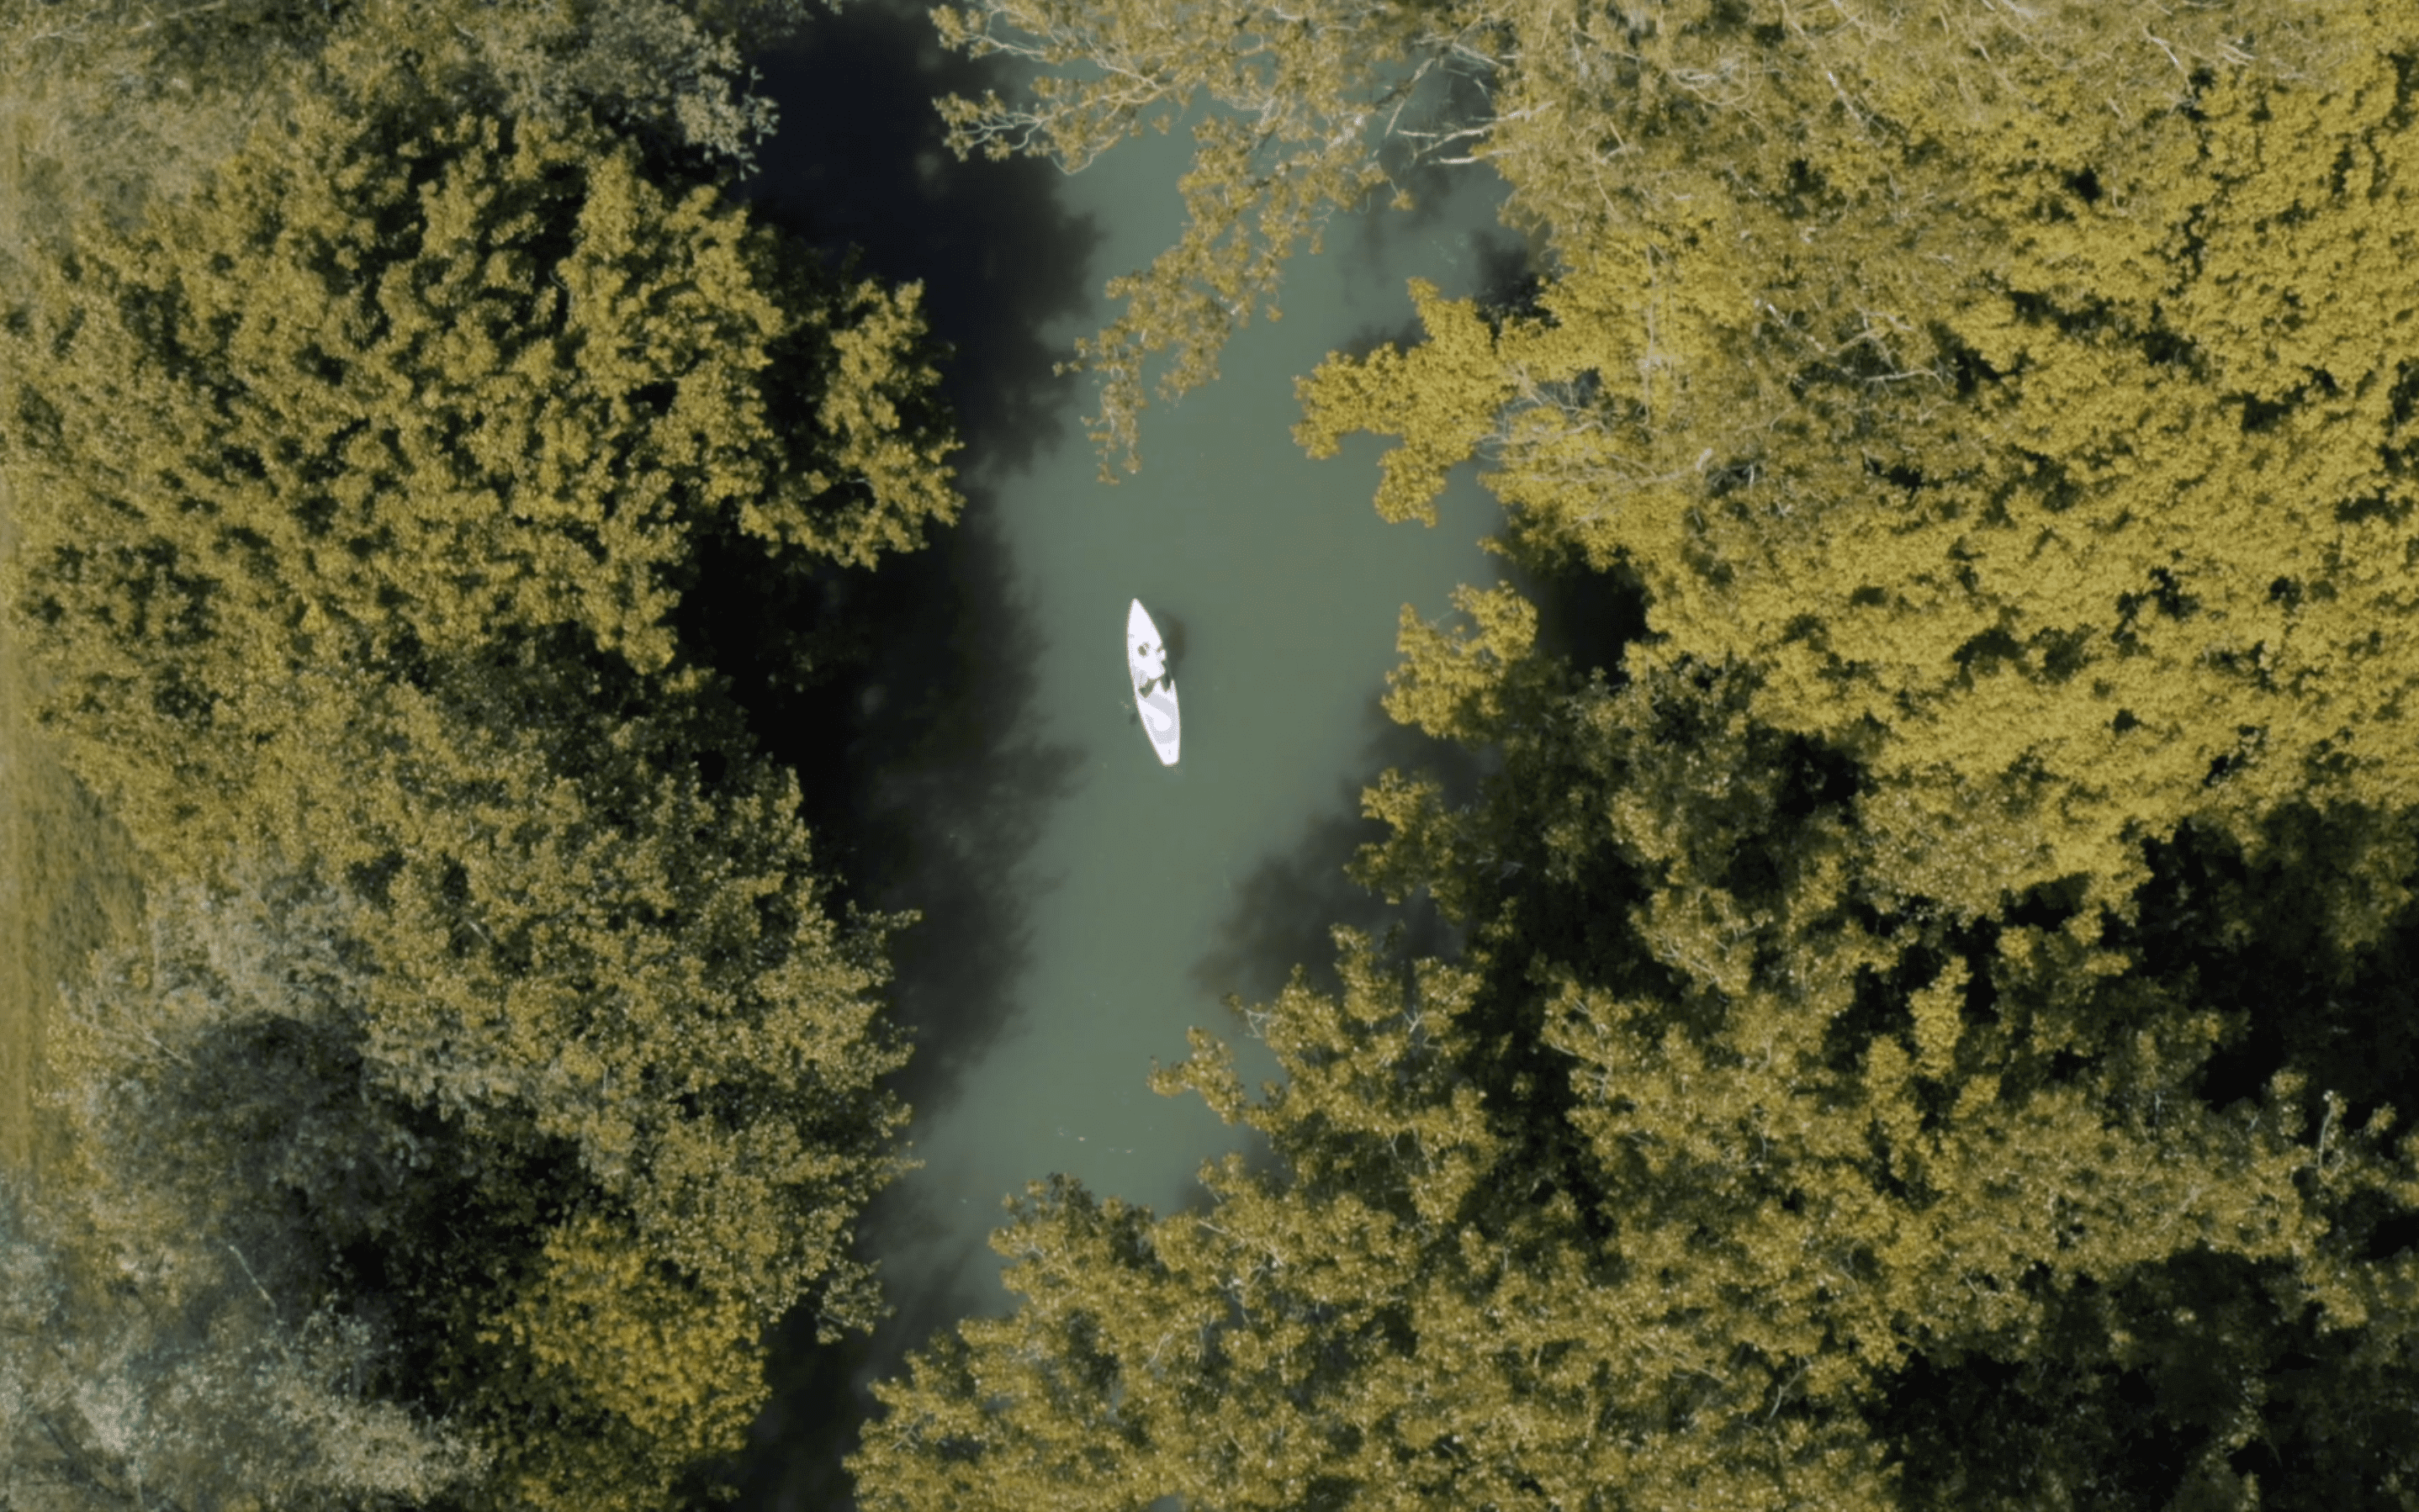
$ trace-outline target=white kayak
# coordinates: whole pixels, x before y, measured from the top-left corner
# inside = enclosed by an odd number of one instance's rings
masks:
[[[1126,645],[1130,676],[1144,728],[1162,764],[1172,766],[1179,759],[1179,720],[1177,692],[1165,664],[1165,647],[1153,622],[1137,599],[1131,604],[1126,633]]]

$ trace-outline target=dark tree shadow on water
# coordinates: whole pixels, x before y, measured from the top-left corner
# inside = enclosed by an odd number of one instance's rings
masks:
[[[1271,1001],[1301,967],[1312,986],[1326,993],[1340,991],[1332,931],[1341,924],[1382,940],[1394,925],[1405,931],[1394,949],[1402,959],[1457,955],[1460,936],[1424,894],[1395,906],[1352,881],[1346,871],[1363,846],[1384,840],[1388,826],[1361,815],[1360,793],[1389,767],[1439,780],[1448,808],[1474,805],[1483,779],[1500,764],[1500,754],[1434,738],[1391,720],[1374,696],[1366,708],[1367,742],[1354,779],[1344,785],[1332,807],[1312,820],[1293,846],[1265,858],[1239,887],[1213,949],[1192,967],[1193,980],[1215,995],[1234,995],[1252,1007]],[[1544,574],[1515,568],[1510,577],[1539,611],[1539,649],[1582,674],[1600,668],[1618,683],[1626,647],[1646,632],[1646,594],[1632,572]]]
[[[946,346],[944,390],[959,423],[965,517],[920,550],[862,572],[769,560],[756,543],[733,536],[702,542],[679,621],[686,642],[716,671],[760,748],[797,772],[821,871],[833,879],[836,906],[921,916],[892,939],[889,1005],[916,1053],[893,1086],[920,1117],[950,1103],[971,1065],[1003,1032],[1027,956],[1032,884],[1022,864],[1076,777],[1077,755],[1030,736],[1036,631],[1014,593],[989,485],[1059,437],[1071,399],[1046,332],[1087,306],[1086,267],[1097,234],[1059,206],[1057,171],[1040,162],[959,162],[945,147],[933,99],[1005,85],[993,69],[940,51],[923,9],[854,4],[755,61],[781,120],[744,193],[762,218],[840,263],[892,283],[921,279],[932,333]],[[744,1508],[841,1508],[853,1500],[842,1462],[872,1408],[870,1381],[900,1372],[904,1352],[970,1308],[954,1286],[969,1257],[940,1253],[938,1233],[900,1187],[879,1199],[859,1227],[858,1254],[893,1257],[884,1281],[896,1315],[871,1336],[818,1345],[811,1317],[788,1318],[770,1342],[771,1398],[732,1472]]]
[[[1355,778],[1340,786],[1333,806],[1311,820],[1292,846],[1264,858],[1238,887],[1212,949],[1191,967],[1192,980],[1214,995],[1233,995],[1249,1008],[1273,1001],[1300,966],[1314,989],[1332,994],[1340,990],[1333,930],[1347,926],[1381,940],[1395,924],[1404,930],[1395,950],[1403,959],[1453,955],[1458,949],[1457,934],[1424,895],[1394,905],[1352,881],[1346,871],[1363,845],[1384,840],[1388,826],[1361,814],[1361,792],[1389,767],[1433,776],[1443,784],[1448,804],[1461,805],[1473,799],[1484,763],[1476,753],[1393,722],[1373,696],[1366,712],[1368,740]]]
[[[1370,276],[1377,275],[1395,240],[1426,239],[1460,287],[1445,288],[1448,298],[1470,298],[1490,320],[1536,316],[1545,284],[1535,250],[1520,236],[1498,226],[1480,227],[1449,239],[1436,216],[1406,225],[1388,225],[1389,217],[1370,215],[1355,222],[1353,255]],[[1353,332],[1334,348],[1340,355],[1364,361],[1382,346],[1408,352],[1425,343],[1427,331],[1415,313],[1395,321],[1371,323]]]
[[[963,523],[921,552],[866,573],[827,572],[783,583],[750,543],[724,543],[685,616],[691,642],[704,647],[763,749],[799,774],[803,812],[840,906],[918,916],[891,938],[890,1015],[911,1039],[915,1056],[891,1085],[920,1118],[953,1101],[971,1065],[1010,1026],[1011,991],[1029,959],[1028,910],[1036,887],[1021,866],[1076,778],[1078,755],[1028,734],[1035,642],[1029,615],[1013,600],[1006,563],[978,490]],[[967,1309],[950,1284],[965,1258],[929,1254],[934,1233],[896,1189],[878,1199],[858,1227],[858,1254],[893,1257],[884,1285],[900,1316],[872,1337],[818,1345],[811,1317],[792,1317],[778,1330],[767,1366],[776,1390],[740,1468],[744,1508],[846,1506],[842,1460],[871,1406],[867,1381],[897,1371],[905,1350]],[[750,572],[777,587],[751,593]]]
[[[1394,904],[1352,880],[1347,870],[1364,845],[1384,840],[1388,826],[1361,813],[1361,792],[1389,767],[1432,776],[1442,784],[1447,803],[1458,806],[1473,800],[1487,761],[1478,754],[1393,722],[1374,695],[1364,708],[1366,743],[1353,778],[1338,785],[1333,803],[1310,820],[1293,843],[1264,857],[1237,887],[1210,949],[1191,965],[1189,976],[1202,988],[1242,1011],[1216,1031],[1230,1042],[1261,1036],[1255,1019],[1268,1010],[1299,971],[1312,990],[1333,996],[1342,992],[1334,930],[1351,928],[1379,943],[1387,960],[1404,964],[1423,958],[1453,959],[1460,953],[1460,933],[1424,894]],[[1266,1139],[1239,1131],[1235,1152],[1249,1169],[1267,1173],[1276,1158]],[[1237,1057],[1248,1085],[1282,1072],[1264,1051]],[[1180,1207],[1205,1211],[1215,1199],[1196,1178]],[[1254,1059],[1269,1067],[1264,1073],[1250,1069]]]
[[[932,332],[947,347],[943,383],[959,425],[965,517],[917,552],[886,558],[869,572],[768,561],[757,543],[732,536],[701,543],[699,582],[683,602],[684,636],[723,675],[761,745],[799,774],[821,859],[849,903],[923,916],[893,943],[898,1015],[917,1036],[917,1055],[900,1089],[920,1106],[948,1095],[956,1071],[986,1041],[997,992],[1025,952],[1021,907],[1006,883],[1072,778],[1075,755],[1021,740],[1037,646],[1027,614],[1013,597],[984,476],[1010,470],[1058,431],[1068,394],[1042,331],[1086,305],[1085,270],[1096,233],[1058,206],[1056,170],[1033,162],[960,163],[946,148],[934,98],[1002,85],[997,69],[941,51],[922,8],[858,3],[814,19],[796,39],[753,59],[781,123],[743,192],[761,217],[834,256],[862,253],[864,270],[890,280],[922,279]]]
[[[1626,681],[1626,652],[1630,645],[1648,639],[1651,598],[1641,579],[1626,562],[1605,572],[1587,571],[1573,563],[1548,563],[1555,571],[1514,564],[1506,576],[1536,609],[1538,616],[1537,648],[1582,678],[1599,670],[1614,687]]]
[[[1100,234],[1088,219],[1071,215],[1060,207],[1060,171],[1041,160],[961,161],[947,147],[936,99],[1008,88],[1009,76],[995,61],[977,61],[941,49],[924,7],[854,3],[835,13],[819,13],[792,42],[752,59],[762,77],[758,88],[777,102],[780,123],[743,193],[762,217],[835,254],[852,247],[863,255],[863,270],[893,282],[920,281],[931,330],[954,348],[944,384],[969,445],[960,460],[987,469],[1020,467],[1044,443],[1063,437],[1074,377],[1052,372],[1072,350],[1043,336],[1053,322],[1086,310],[1095,293],[1087,269]]]

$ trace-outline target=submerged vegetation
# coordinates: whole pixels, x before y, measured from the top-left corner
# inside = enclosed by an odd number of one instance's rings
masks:
[[[1498,759],[1466,802],[1417,769],[1377,778],[1359,880],[1394,902],[1428,894],[1466,941],[1451,960],[1339,930],[1337,991],[1297,982],[1256,1015],[1287,1076],[1254,1095],[1211,1036],[1155,1081],[1264,1134],[1272,1161],[1212,1165],[1201,1211],[1160,1215],[1062,1179],[1033,1188],[998,1241],[1019,1307],[944,1332],[892,1382],[852,1465],[867,1508],[1918,1506],[2419,1505],[2419,1146],[2412,1143],[2419,436],[2419,23],[2386,1],[2162,8],[1338,0],[1285,7],[982,0],[937,13],[944,40],[1034,64],[1031,96],[948,102],[959,144],[1084,162],[1205,98],[1185,232],[1080,358],[1101,375],[1105,455],[1129,456],[1148,377],[1206,382],[1226,332],[1274,298],[1287,252],[1424,155],[1492,163],[1544,259],[1530,291],[1500,305],[1416,295],[1425,335],[1303,375],[1302,444],[1391,437],[1377,508],[1410,519],[1472,458],[1505,508],[1501,549],[1559,596],[1630,606],[1641,630],[1608,659],[1559,643],[1517,590],[1465,591],[1455,623],[1404,621],[1389,713]],[[778,576],[912,551],[958,508],[919,298],[754,224],[722,193],[769,122],[738,56],[793,12],[622,0],[585,8],[367,0],[344,7],[7,8],[0,362],[10,690],[129,840],[146,894],[46,1027],[56,1158],[0,1194],[0,1500],[69,1504],[664,1507],[713,1497],[764,1393],[767,1326],[802,1307],[833,1335],[880,1308],[849,1239],[864,1202],[902,1167],[884,950],[897,920],[840,910],[781,769],[677,627],[709,553],[761,549]]]

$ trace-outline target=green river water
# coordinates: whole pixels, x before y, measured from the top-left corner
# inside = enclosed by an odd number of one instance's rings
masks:
[[[1010,1306],[986,1240],[1006,1196],[1056,1172],[1163,1211],[1196,1198],[1198,1166],[1246,1143],[1193,1098],[1159,1098],[1145,1084],[1152,1062],[1182,1058],[1194,1025],[1233,1041],[1249,1079],[1274,1068],[1222,998],[1269,999],[1296,962],[1325,969],[1333,923],[1381,924],[1394,914],[1347,883],[1341,864],[1376,829],[1358,818],[1358,792],[1390,763],[1449,757],[1385,720],[1379,704],[1403,605],[1431,619],[1447,611],[1455,584],[1494,582],[1501,568],[1478,545],[1501,514],[1464,469],[1432,527],[1385,524],[1371,508],[1379,443],[1361,437],[1334,459],[1311,461],[1294,442],[1295,381],[1330,351],[1414,334],[1409,277],[1471,295],[1518,272],[1519,242],[1494,221],[1500,185],[1476,168],[1431,176],[1417,213],[1379,210],[1337,222],[1323,251],[1287,268],[1281,322],[1255,321],[1227,347],[1216,383],[1144,415],[1141,472],[1106,486],[1082,424],[1096,397],[1090,378],[1052,378],[1048,364],[1109,316],[1102,281],[1145,263],[1177,234],[1183,136],[1140,138],[1072,177],[1039,163],[955,164],[913,111],[917,94],[979,76],[919,44],[920,18],[861,18],[825,30],[808,61],[765,66],[785,125],[765,154],[763,201],[779,217],[858,240],[885,277],[926,277],[936,328],[959,347],[950,380],[965,421],[967,517],[911,568],[886,567],[870,581],[876,642],[846,705],[802,742],[846,740],[834,863],[874,904],[925,915],[901,940],[894,1005],[918,1039],[917,1064],[902,1080],[917,1168],[878,1201],[860,1231],[899,1314],[871,1343],[787,1356],[784,1395],[761,1429],[766,1459],[750,1485],[759,1505],[816,1505],[836,1422],[906,1350],[955,1318]],[[1135,719],[1121,640],[1128,601],[1139,595],[1167,634],[1184,717],[1181,763],[1163,769]],[[888,105],[844,106],[850,92],[892,78]]]

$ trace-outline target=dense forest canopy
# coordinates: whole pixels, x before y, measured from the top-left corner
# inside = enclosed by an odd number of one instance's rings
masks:
[[[1225,334],[1275,300],[1286,255],[1423,158],[1491,163],[1541,255],[1531,288],[1463,302],[1413,287],[1424,333],[1303,374],[1302,444],[1389,437],[1379,511],[1421,518],[1450,470],[1478,461],[1528,588],[1466,589],[1450,622],[1404,617],[1391,716],[1493,756],[1473,796],[1420,769],[1379,776],[1358,878],[1394,902],[1425,892],[1462,932],[1452,960],[1339,929],[1335,992],[1303,975],[1256,1017],[1286,1073],[1255,1093],[1211,1035],[1154,1081],[1259,1133],[1273,1159],[1212,1165],[1199,1211],[1159,1214],[1062,1178],[1036,1185],[1000,1236],[1016,1310],[944,1332],[892,1382],[852,1465],[867,1508],[1958,1506],[2419,1505],[2419,1175],[2411,699],[2419,21],[2390,2],[2179,7],[1333,0],[1290,6],[981,0],[937,13],[944,41],[1033,67],[1031,93],[945,103],[960,145],[1085,163],[1140,128],[1196,116],[1187,230],[1077,357],[1101,376],[1105,455],[1129,460],[1148,380],[1206,382]],[[959,508],[918,295],[761,228],[722,192],[769,123],[738,49],[794,11],[626,0],[582,7],[369,0],[346,6],[6,11],[8,216],[0,245],[0,445],[18,531],[6,609],[48,679],[44,720],[145,852],[149,922],[63,1005],[53,1072],[68,1157],[38,1194],[0,1189],[0,1495],[69,1504],[667,1507],[712,1497],[763,1396],[766,1328],[800,1308],[833,1335],[881,1306],[851,1230],[901,1161],[882,918],[836,908],[798,799],[674,614],[709,553],[761,552],[777,578],[912,550]],[[1556,627],[1574,602],[1630,626],[1612,646]]]
[[[735,13],[373,4],[256,9],[183,26],[102,8],[64,37],[14,14],[19,82],[51,89],[59,129],[18,147],[17,165],[58,189],[60,214],[16,226],[0,323],[0,457],[12,484],[11,637],[41,664],[42,720],[146,857],[149,933],[108,956],[51,1037],[55,1109],[69,1142],[36,1207],[9,1208],[5,1492],[83,1504],[659,1507],[712,1489],[763,1398],[766,1331],[801,1307],[830,1330],[865,1326],[879,1304],[849,1243],[857,1210],[898,1171],[904,1110],[881,1083],[905,1051],[880,1011],[890,919],[837,908],[801,819],[796,777],[762,757],[718,677],[681,642],[675,613],[705,551],[747,541],[792,577],[913,549],[959,508],[918,297],[753,224],[724,192],[765,111],[740,101]],[[94,139],[115,71],[136,62],[189,79],[200,131],[161,130],[159,161],[112,166]]]
[[[1444,469],[1487,441],[1521,551],[1639,572],[1654,604],[1642,664],[1761,665],[1760,717],[1856,755],[1877,784],[1862,827],[1896,852],[1872,869],[1908,892],[1977,913],[2037,885],[2083,876],[2092,903],[2122,904],[2143,875],[2138,842],[2197,816],[2257,848],[2257,817],[2292,799],[2395,811],[2412,802],[2402,703],[2415,663],[2404,625],[2413,378],[2397,321],[2414,246],[2397,199],[2416,161],[2396,62],[2365,36],[2315,79],[2233,68],[2122,132],[2097,94],[2072,91],[2023,111],[2023,142],[1997,112],[1856,126],[1826,150],[1670,162],[1628,218],[1564,231],[1571,266],[1523,316],[1427,304],[1430,339],[1412,352],[1332,366],[1306,387],[1314,451],[1356,427],[1401,434],[1379,507],[1416,514]],[[2387,830],[2356,908],[2380,928],[2412,857]]]
[[[255,142],[128,245],[88,249],[31,290],[8,346],[16,458],[39,506],[24,513],[25,597],[73,706],[129,773],[107,786],[146,832],[207,855],[279,799],[261,790],[303,758],[275,753],[335,669],[419,687],[442,680],[478,646],[562,631],[640,674],[680,676],[670,622],[699,532],[720,527],[851,565],[917,544],[924,524],[954,514],[914,290],[816,275],[811,255],[781,255],[706,187],[674,198],[646,182],[627,145],[486,118],[447,123],[433,100],[365,119],[321,106]],[[173,774],[175,800],[147,791],[137,771]]]
[[[1365,801],[1393,832],[1360,870],[1393,897],[1428,890],[1470,935],[1452,963],[1345,936],[1340,995],[1299,984],[1259,1015],[1287,1079],[1252,1098],[1213,1040],[1163,1079],[1269,1136],[1273,1168],[1211,1167],[1207,1211],[1157,1215],[1062,1181],[1037,1187],[999,1241],[1018,1309],[944,1335],[895,1382],[855,1463],[870,1507],[1194,1506],[2409,1505],[2419,1500],[2419,1151],[2398,1124],[2411,1101],[2413,394],[2416,27],[2402,8],[1699,4],[1058,8],[998,0],[954,21],[960,34],[1050,65],[1032,99],[961,105],[966,134],[1082,159],[1152,102],[1312,72],[1296,107],[1204,128],[1189,232],[1102,340],[1146,356],[1171,308],[1182,341],[1213,349],[1262,265],[1216,261],[1256,226],[1277,239],[1386,162],[1358,124],[1422,67],[1467,69],[1485,103],[1425,129],[1501,170],[1548,256],[1533,294],[1503,305],[1418,297],[1426,338],[1328,363],[1301,388],[1314,454],[1363,429],[1393,437],[1379,509],[1417,518],[1451,468],[1477,457],[1507,515],[1501,548],[1563,598],[1635,596],[1640,631],[1618,648],[1556,645],[1518,591],[1468,592],[1457,625],[1405,621],[1394,717],[1502,755],[1474,803],[1421,772],[1388,772]],[[1109,364],[1113,423],[1136,369]]]

